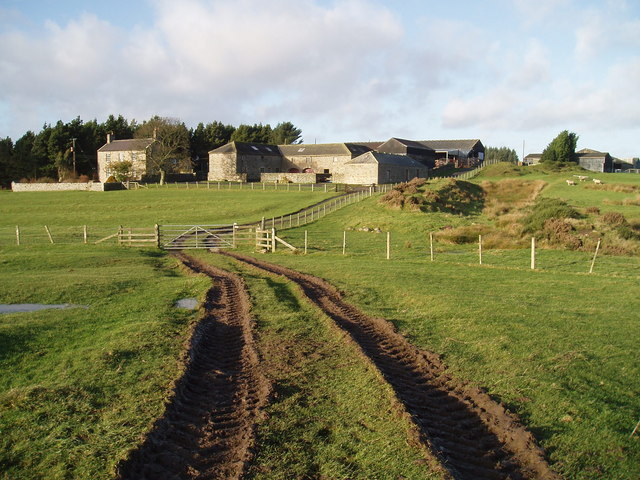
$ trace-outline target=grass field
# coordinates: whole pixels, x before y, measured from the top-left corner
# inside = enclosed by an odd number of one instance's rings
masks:
[[[131,448],[162,410],[169,383],[180,373],[178,363],[189,324],[196,313],[174,308],[176,299],[201,296],[207,284],[202,278],[181,275],[175,260],[153,251],[107,247],[84,249],[66,246],[0,248],[0,303],[68,303],[88,307],[0,315],[0,479],[113,478],[115,463]]]
[[[474,245],[436,245],[435,262],[429,261],[428,234],[446,226],[454,228],[487,221],[481,213],[468,216],[439,212],[426,214],[385,209],[373,197],[343,209],[306,227],[311,247],[307,256],[284,251],[260,257],[321,276],[343,289],[348,299],[369,313],[390,319],[416,345],[441,354],[455,375],[482,387],[519,415],[544,446],[554,467],[567,479],[627,479],[640,477],[640,437],[629,435],[640,418],[640,363],[637,355],[640,261],[639,257],[599,256],[594,274],[588,275],[591,253],[565,250],[540,250],[537,270],[530,270],[528,250],[497,249],[486,251],[481,267]],[[0,303],[71,303],[90,307],[0,316],[0,470],[7,478],[112,478],[115,463],[138,441],[160,410],[171,380],[179,374],[180,349],[195,313],[174,309],[175,299],[203,295],[208,283],[199,277],[187,276],[163,253],[103,246],[0,246]],[[422,452],[410,442],[411,428],[395,406],[391,393],[371,367],[346,346],[340,332],[304,302],[287,282],[242,270],[250,289],[268,376],[275,381],[277,395],[268,407],[268,418],[259,428],[257,458],[251,470],[252,478],[287,478],[291,470],[302,478],[426,478],[431,467],[416,461]],[[27,219],[35,225],[118,224],[132,222],[224,223],[287,213],[326,197],[284,192],[220,192],[168,190],[105,193],[15,194],[0,192],[0,226],[15,227],[17,217]],[[595,205],[604,212],[624,210],[628,220],[639,219],[638,208],[623,201],[636,194],[566,186],[567,173],[548,175],[533,172],[526,177],[543,179],[548,185],[541,194],[565,199],[580,209]],[[598,175],[608,184],[640,184],[640,175]],[[280,236],[302,247],[304,228],[281,231]],[[386,234],[357,231],[364,226],[391,232],[391,260],[385,260]],[[203,253],[201,257],[235,271],[240,268],[229,260]],[[342,256],[342,239],[347,231],[347,254]],[[375,477],[383,469],[394,475]],[[493,178],[489,171],[476,182]]]

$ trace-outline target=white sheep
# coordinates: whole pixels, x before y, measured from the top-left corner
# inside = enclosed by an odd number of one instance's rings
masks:
[[[576,184],[576,182],[572,180],[566,180],[567,185],[571,186],[575,186]]]
[[[603,182],[599,179],[593,178],[594,185],[595,184],[602,184]]]

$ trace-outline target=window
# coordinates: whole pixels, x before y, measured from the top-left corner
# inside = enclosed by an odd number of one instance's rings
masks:
[[[256,151],[260,150],[255,146],[252,146],[252,150],[253,149]]]
[[[330,173],[329,170],[330,169],[324,169],[323,172],[324,174],[328,174]]]

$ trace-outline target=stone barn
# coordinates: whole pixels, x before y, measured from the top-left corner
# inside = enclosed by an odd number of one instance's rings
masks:
[[[208,181],[230,181],[259,182],[262,173],[278,173],[282,171],[282,156],[277,146],[256,143],[238,142],[233,141],[209,152],[209,166]]]
[[[335,182],[337,177],[341,176],[344,172],[345,165],[354,158],[370,150],[369,148],[361,145],[346,143],[332,143],[330,144],[308,144],[286,145],[279,146],[283,159],[283,171],[293,173],[316,173],[321,180],[328,181],[330,180]]]
[[[370,151],[345,163],[343,172],[339,176],[335,176],[334,181],[338,183],[355,184],[380,184],[405,182],[417,177],[420,178],[426,178],[428,173],[428,168],[421,163],[406,155],[399,155]]]

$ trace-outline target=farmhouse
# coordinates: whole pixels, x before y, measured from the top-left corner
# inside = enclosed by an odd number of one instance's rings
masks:
[[[147,171],[147,156],[155,141],[153,138],[113,140],[111,135],[107,134],[107,143],[97,150],[98,162],[98,171],[99,181],[105,183],[112,175],[111,165],[116,162],[130,161],[132,165],[131,180],[140,180]]]
[[[413,141],[393,137],[385,142],[359,142],[322,144],[268,145],[238,142],[232,142],[209,152],[209,169],[208,180],[213,181],[258,181],[262,180],[307,182],[324,181],[353,184],[372,183],[391,183],[410,180],[415,177],[426,177],[430,167],[451,163],[457,166],[474,166],[484,158],[484,148],[479,140],[445,141]]]

